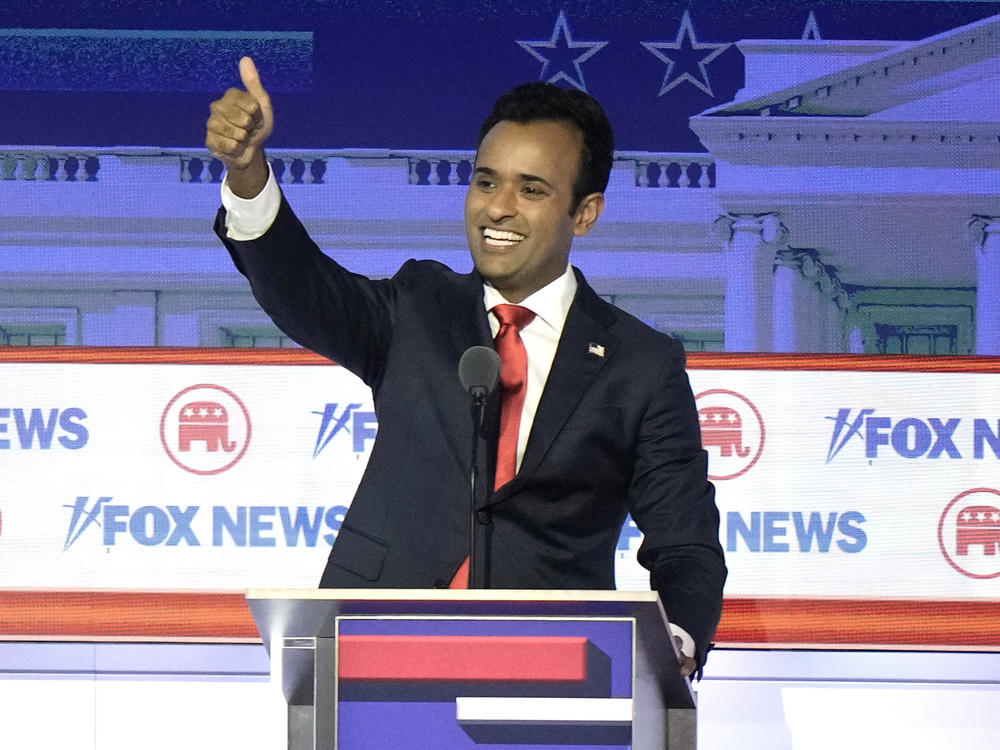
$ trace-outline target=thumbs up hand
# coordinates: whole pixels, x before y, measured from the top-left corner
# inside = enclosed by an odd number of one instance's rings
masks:
[[[255,196],[267,182],[268,172],[262,146],[274,127],[273,112],[269,95],[262,85],[256,66],[251,58],[243,57],[238,65],[244,89],[230,88],[221,98],[211,103],[211,114],[206,124],[206,147],[229,168],[228,182],[231,190],[241,197],[249,198]]]

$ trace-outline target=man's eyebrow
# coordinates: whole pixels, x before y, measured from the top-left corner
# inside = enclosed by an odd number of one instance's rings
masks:
[[[527,173],[519,173],[518,178],[523,182],[538,182],[550,188],[553,187],[550,182],[543,177]],[[484,166],[476,166],[475,173],[493,177],[498,176],[498,172],[494,169]]]

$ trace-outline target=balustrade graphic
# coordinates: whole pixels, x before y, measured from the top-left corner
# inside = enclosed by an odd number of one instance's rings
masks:
[[[637,187],[662,188],[714,188],[716,184],[715,164],[710,154],[652,154],[630,157],[635,163],[635,183]]]
[[[0,148],[0,180],[12,181],[98,182],[102,159],[113,158],[156,165],[177,164],[180,183],[221,183],[225,173],[225,165],[206,151],[175,151],[167,149],[133,148],[79,151],[53,148]],[[387,151],[371,149],[343,149],[333,151],[305,150],[269,152],[269,161],[279,184],[324,184],[330,180],[327,174],[332,160],[343,160],[354,166],[387,167],[397,169],[407,184],[421,186],[468,186],[472,175],[475,156],[473,151]],[[715,160],[708,154],[640,153],[616,155],[615,166],[633,169],[635,187],[648,188],[715,188]]]
[[[76,182],[95,182],[100,168],[100,156],[95,152],[68,152],[64,150],[18,150],[16,151],[0,151],[0,174],[3,180]]]

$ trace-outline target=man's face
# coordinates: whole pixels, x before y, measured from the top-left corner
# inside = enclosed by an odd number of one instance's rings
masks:
[[[603,207],[603,195],[599,193],[584,197],[574,214],[570,214],[573,186],[579,168],[583,141],[582,134],[570,124],[559,121],[539,121],[523,124],[504,120],[494,126],[482,140],[465,204],[465,223],[470,250],[477,270],[510,302],[518,303],[565,272],[573,236],[588,233]]]

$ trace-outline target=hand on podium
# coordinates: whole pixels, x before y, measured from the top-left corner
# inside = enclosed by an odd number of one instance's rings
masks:
[[[695,659],[687,656],[680,651],[682,644],[682,639],[675,635],[673,639],[678,650],[680,672],[683,677],[689,677],[693,674],[697,667]]]
[[[206,124],[206,148],[226,165],[229,171],[227,179],[230,190],[241,198],[251,198],[257,195],[266,184],[269,174],[262,146],[273,130],[274,123],[272,105],[268,94],[262,85],[255,63],[250,57],[243,57],[239,63],[240,76],[245,89],[231,88],[219,99],[211,103],[211,114]]]

